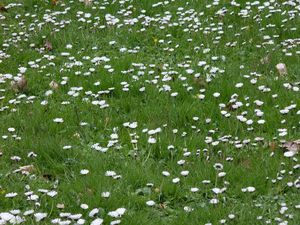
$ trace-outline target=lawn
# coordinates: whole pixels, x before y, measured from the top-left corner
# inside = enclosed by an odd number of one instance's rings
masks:
[[[175,225],[196,224],[208,225],[223,224],[237,224],[242,225],[265,224],[300,225],[300,21],[300,2],[296,0],[242,1],[216,0],[212,1],[152,0],[2,0],[0,4],[0,224],[93,224],[126,224],[130,225],[167,224]]]

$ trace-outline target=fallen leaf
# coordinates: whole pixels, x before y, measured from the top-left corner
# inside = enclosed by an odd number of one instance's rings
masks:
[[[23,174],[29,174],[34,172],[35,171],[35,167],[32,165],[25,165],[27,166],[22,166],[20,167],[16,170],[14,170],[14,173],[18,173],[19,172]]]
[[[230,111],[236,111],[234,110],[238,109],[233,107],[234,103],[230,102],[226,105],[226,108]]]
[[[93,195],[94,194],[94,190],[90,188],[88,188],[86,189],[86,193],[89,193],[87,194]]]
[[[47,51],[52,51],[53,49],[53,47],[51,43],[52,42],[46,41],[44,45],[44,46]]]
[[[53,82],[52,80],[49,84],[50,88],[54,90],[58,89],[59,86],[58,83],[53,80]]]
[[[43,176],[42,174],[43,178],[49,181],[53,181],[54,179],[54,177],[50,174],[43,174]]]
[[[84,0],[85,7],[86,6],[91,6],[92,4],[92,0]]]
[[[251,162],[250,160],[246,159],[241,159],[239,163],[240,163],[241,166],[247,169],[250,169],[252,167]]]
[[[51,4],[54,6],[56,6],[58,4],[58,0],[51,0]]]
[[[59,209],[64,209],[65,207],[66,206],[62,203],[59,203],[55,206]]]
[[[160,188],[155,188],[154,191],[156,193],[160,193],[161,189],[160,191]]]
[[[0,6],[0,12],[8,12],[8,11],[5,6],[1,5]]]
[[[27,90],[27,81],[24,75],[21,76],[23,77],[21,77],[16,81],[12,81],[11,84],[12,89],[14,89],[16,91],[23,92]]]
[[[166,207],[166,205],[162,203],[160,203],[159,206],[160,209],[165,209]]]
[[[269,146],[272,152],[273,151],[274,152],[276,148],[277,147],[276,142],[271,142],[270,141]]]
[[[260,60],[261,64],[269,64],[270,62],[269,55],[267,55]]]
[[[197,87],[201,88],[205,88],[207,86],[207,82],[202,78],[197,78],[195,77],[193,78],[193,82]]]

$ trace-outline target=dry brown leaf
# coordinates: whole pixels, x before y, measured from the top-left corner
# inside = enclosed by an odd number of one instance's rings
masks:
[[[18,168],[18,169],[13,172],[15,173],[19,173],[19,172],[23,174],[29,174],[34,172],[35,171],[35,167],[32,165],[25,165],[27,166],[22,166]]]
[[[207,82],[202,78],[197,78],[195,77],[193,78],[193,82],[197,87],[201,88],[205,88],[207,86]]]
[[[159,204],[160,209],[165,209],[166,207],[166,205],[162,203]]]
[[[105,123],[104,127],[108,127],[107,126],[110,121],[110,118],[108,117],[105,118]]]
[[[241,166],[247,169],[250,169],[252,166],[251,161],[248,159],[243,159],[239,162]]]
[[[3,5],[0,5],[0,12],[8,12],[7,8]]]
[[[155,188],[154,191],[156,193],[160,193],[160,188]]]
[[[27,90],[27,81],[24,75],[21,75],[23,76],[16,81],[12,81],[11,83],[11,87],[16,91],[23,92]]]
[[[238,109],[233,107],[234,103],[230,102],[226,105],[226,108],[230,111],[234,111]]]
[[[94,194],[94,193],[93,189],[87,188],[86,191],[86,193],[90,194]]]
[[[260,60],[261,64],[269,64],[270,62],[269,55],[267,55]]]
[[[49,181],[53,181],[54,179],[53,175],[49,174],[44,174],[42,175],[45,180]]]
[[[52,80],[49,84],[50,88],[54,90],[58,89],[59,86],[58,83],[53,80],[53,82]]]
[[[85,7],[86,6],[91,6],[92,4],[92,0],[84,0]]]
[[[269,146],[272,152],[273,151],[274,152],[277,146],[276,142],[272,141],[274,142],[270,142],[269,145]]]
[[[59,209],[64,209],[65,207],[66,206],[62,203],[59,203],[55,206]]]
[[[56,6],[58,4],[58,0],[51,0],[51,4],[54,6]]]
[[[27,89],[27,81],[25,77],[26,76],[22,76],[17,82],[17,86],[20,91],[23,91]]]
[[[44,46],[47,51],[52,51],[53,49],[53,47],[51,43],[52,42],[46,41],[44,45]]]

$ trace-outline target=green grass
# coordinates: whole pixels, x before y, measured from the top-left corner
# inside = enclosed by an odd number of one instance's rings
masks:
[[[285,158],[279,144],[281,140],[295,140],[300,138],[299,91],[288,90],[283,84],[288,83],[299,88],[300,46],[295,40],[300,34],[298,26],[300,19],[296,6],[283,5],[280,0],[270,4],[282,11],[272,12],[267,7],[262,10],[253,5],[246,19],[237,14],[249,4],[245,1],[239,1],[241,6],[232,6],[229,1],[221,0],[217,6],[205,7],[212,1],[172,1],[160,7],[152,7],[154,0],[130,1],[95,1],[90,7],[78,1],[60,1],[55,7],[47,0],[3,1],[0,5],[10,6],[6,12],[0,10],[0,38],[1,50],[10,57],[0,57],[0,123],[0,153],[0,225],[1,213],[16,209],[21,210],[20,216],[25,218],[24,224],[50,224],[61,212],[80,213],[88,225],[95,219],[87,216],[93,208],[100,208],[99,217],[107,224],[114,220],[108,213],[122,207],[127,209],[120,219],[122,224],[219,224],[225,219],[227,224],[286,224],[300,224],[299,207],[299,153],[292,158]],[[23,91],[13,91],[8,74],[18,77],[19,67],[27,67],[25,75],[29,87]],[[49,214],[43,221],[36,222],[34,216],[21,216],[28,209]],[[92,149],[94,143],[107,147],[113,133],[118,133],[117,142],[108,147],[105,153]],[[34,170],[28,175],[12,172],[24,165],[34,165]],[[156,140],[155,144],[149,144],[146,130],[161,128],[161,132],[152,135]],[[80,22],[77,16],[79,11],[91,14],[91,23]],[[244,105],[233,111],[229,104],[233,94]],[[118,25],[107,25],[105,17],[108,13],[120,19]],[[44,96],[52,79],[60,85],[51,95]],[[288,75],[280,76],[276,68],[277,63],[286,63]],[[141,10],[146,10],[145,15],[154,19],[148,25],[142,24]],[[236,117],[241,114],[255,122],[251,126],[239,121]],[[24,193],[30,190],[40,198],[36,201],[28,201]],[[40,189],[56,190],[58,194],[52,198],[38,191]],[[96,65],[91,62],[92,58],[106,56],[110,60]],[[133,25],[117,26],[126,20],[139,17],[139,21]],[[105,100],[109,107],[103,109],[91,103],[96,100]],[[211,66],[225,71],[219,72],[208,81]],[[106,171],[114,171],[123,178],[117,179],[105,176]],[[285,115],[281,114],[280,110],[293,104],[297,105]],[[241,189],[249,186],[256,187],[254,193],[243,193]],[[134,129],[123,127],[126,122],[137,122],[138,126]],[[229,10],[224,17],[214,14],[223,7]],[[54,46],[50,52],[42,48],[47,40]],[[226,191],[217,195],[211,191],[215,188],[226,187]],[[68,92],[81,86],[77,97],[72,97]],[[120,48],[138,49],[137,53],[121,52]],[[281,43],[289,39],[294,39],[294,45],[285,46]],[[198,67],[198,61],[205,61],[210,68]],[[265,44],[265,35],[269,35],[274,44]],[[278,129],[287,129],[287,134],[281,138]],[[172,15],[171,21],[161,22],[168,13]],[[221,110],[225,110],[232,115],[228,118],[221,115]],[[110,192],[110,198],[101,198],[101,192]],[[219,171],[213,167],[217,163],[222,163],[223,169]],[[11,192],[19,193],[15,198],[4,197]],[[184,169],[190,172],[186,178],[179,174]],[[261,118],[256,116],[257,108],[265,113]],[[246,140],[250,141],[239,149],[235,146]],[[80,208],[82,202],[90,205],[88,210]],[[88,175],[80,175],[81,169],[89,169]],[[163,177],[162,171],[170,171],[171,177]],[[271,89],[268,93],[258,89],[263,86]],[[45,18],[50,15],[55,22],[45,22]],[[256,99],[265,102],[261,107],[255,104]],[[180,177],[179,184],[172,183],[172,178]],[[145,203],[152,199],[156,204],[151,207]],[[38,155],[34,158],[26,156],[32,151]],[[190,191],[193,186],[200,189],[195,194]],[[63,123],[52,122],[56,118],[63,118]],[[211,204],[210,200],[215,198],[219,200],[218,204]],[[183,158],[186,164],[180,166],[177,162]],[[226,177],[218,177],[220,171],[226,172]],[[188,206],[194,210],[188,213],[183,208]],[[242,88],[235,88],[236,83],[244,83]],[[265,119],[265,124],[257,124],[258,119]],[[56,204],[64,204],[65,209],[58,209]],[[123,90],[125,82],[129,85],[129,91]],[[250,80],[257,77],[257,84],[251,84]],[[205,100],[199,100],[199,94],[205,94]],[[20,161],[11,160],[13,156],[21,157]],[[28,63],[34,61],[37,67],[30,67]],[[62,86],[63,77],[67,77],[68,82]],[[219,98],[212,97],[215,92],[221,93]],[[260,62],[263,57],[269,57],[266,63]],[[235,219],[229,219],[228,214],[235,214]],[[284,12],[295,10],[294,16]],[[61,52],[70,52],[69,56],[62,56]],[[288,207],[287,211],[280,213],[283,206]],[[172,91],[163,91],[167,84]],[[70,8],[66,14],[56,14]],[[83,64],[79,66],[71,64],[79,61]],[[195,73],[200,73],[200,78],[194,79]],[[174,92],[179,93],[175,98],[170,95]],[[203,180],[210,180],[210,184],[203,184]],[[72,49],[66,49],[67,44],[72,44]],[[11,127],[15,128],[14,133],[7,130]],[[263,141],[256,141],[256,137],[262,137]],[[124,15],[125,11],[131,11],[129,16]],[[49,101],[47,105],[40,104],[45,100]],[[186,69],[194,69],[190,75]],[[13,6],[17,1],[22,6]],[[71,149],[62,149],[70,144]],[[87,75],[92,67],[95,71]],[[210,48],[208,54],[202,51]],[[284,51],[293,54],[288,57]],[[113,46],[109,41],[117,41]],[[86,121],[85,127],[79,124]],[[189,157],[183,155],[190,151]],[[258,14],[260,22],[255,19]],[[100,86],[93,85],[99,81]],[[221,103],[227,106],[220,108]]]

